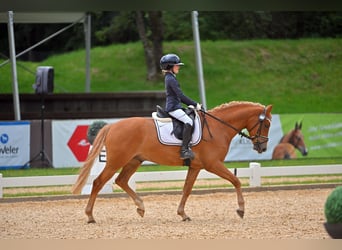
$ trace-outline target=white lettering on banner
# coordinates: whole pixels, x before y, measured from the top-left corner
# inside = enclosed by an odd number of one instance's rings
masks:
[[[337,143],[332,142],[330,143],[329,143],[322,145],[318,145],[312,146],[311,145],[310,150],[318,150],[326,148],[336,148],[340,146],[342,146],[342,142],[335,142]]]
[[[314,123],[315,125],[308,128],[308,134],[307,138],[308,138],[307,144],[310,154],[311,157],[330,157],[341,156],[342,150],[341,151],[342,139],[342,122],[339,122],[341,119],[338,114],[332,114],[333,118],[329,117],[319,122]],[[317,125],[319,123],[323,124]]]
[[[311,126],[308,130],[308,132],[314,132],[326,130],[329,130],[342,128],[342,123],[334,123],[332,124],[325,125],[319,126]]]
[[[0,122],[0,169],[15,168],[22,168],[30,159],[30,122],[26,121],[19,122]]]
[[[318,140],[330,138],[334,138],[342,136],[342,131],[340,131],[336,133],[330,133],[320,134],[312,136],[307,137],[309,138],[309,140],[315,141],[313,140]]]

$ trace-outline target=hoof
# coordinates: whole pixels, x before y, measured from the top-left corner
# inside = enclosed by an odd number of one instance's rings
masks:
[[[244,211],[243,210],[237,209],[236,211],[240,218],[243,218],[244,216]]]
[[[93,224],[97,222],[93,219],[92,220],[88,220],[87,224],[88,223],[89,224]]]
[[[181,220],[183,221],[191,221],[191,218],[190,217],[186,217]]]
[[[137,209],[137,213],[142,217],[144,217],[145,210],[138,208]]]

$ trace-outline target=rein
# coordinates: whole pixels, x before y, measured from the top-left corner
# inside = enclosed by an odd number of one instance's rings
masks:
[[[199,110],[205,115],[207,115],[217,121],[225,125],[226,126],[227,126],[234,130],[240,135],[243,137],[250,139],[250,140],[253,139],[253,138],[241,131],[240,131],[236,128],[230,124],[218,118],[203,110]],[[207,123],[204,115],[204,123],[208,124]],[[209,131],[210,135],[211,135],[210,129]],[[209,128],[207,124],[208,130]],[[256,123],[255,127],[257,125]]]
[[[207,126],[210,136],[212,137],[209,127],[206,121],[205,115],[207,115],[212,118],[230,128],[234,130],[240,135],[250,140],[252,140],[256,138],[256,140],[254,143],[255,146],[258,150],[260,147],[260,145],[269,140],[269,138],[261,135],[261,131],[262,125],[265,119],[269,119],[266,116],[266,108],[264,108],[264,112],[259,115],[259,120],[251,129],[255,128],[259,123],[259,127],[257,132],[256,135],[252,136],[250,136],[239,130],[230,124],[210,114],[203,110],[200,111],[204,114],[204,122]],[[261,140],[263,141],[259,141],[259,138],[263,139]]]

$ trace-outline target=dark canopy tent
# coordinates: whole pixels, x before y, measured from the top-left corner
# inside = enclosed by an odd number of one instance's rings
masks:
[[[17,12],[9,11],[0,13],[0,22],[8,24],[9,49],[10,53],[10,59],[0,64],[0,67],[10,62],[12,69],[12,87],[15,116],[15,120],[20,120],[20,108],[17,76],[16,63],[16,58],[31,50],[69,28],[78,23],[83,23],[85,28],[85,34],[86,60],[86,75],[85,92],[90,92],[90,59],[91,37],[91,15],[83,12]],[[60,30],[34,45],[16,55],[14,33],[13,23],[71,23],[71,24]]]
[[[15,54],[15,50],[13,28],[13,23],[69,23],[73,23],[66,27],[66,28],[70,27],[77,23],[83,22],[85,29],[86,61],[86,75],[85,92],[90,92],[90,64],[91,32],[91,19],[90,15],[83,12],[46,12],[48,13],[40,12],[19,12],[13,13],[12,11],[8,11],[8,13],[0,13],[0,22],[7,22],[8,24],[9,41],[10,49],[10,59],[12,63],[12,83],[14,106],[16,120],[20,120],[20,116],[18,92],[18,86],[16,74],[16,58],[24,53],[25,53],[54,36],[63,31],[63,29],[17,55]],[[201,55],[199,31],[198,23],[197,19],[198,13],[197,11],[191,11],[192,19],[192,23],[195,47],[196,61],[201,102],[206,109],[206,102],[204,81]],[[0,65],[0,67],[6,63],[6,61]]]

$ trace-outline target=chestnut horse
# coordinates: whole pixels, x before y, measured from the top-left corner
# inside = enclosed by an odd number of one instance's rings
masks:
[[[303,156],[306,156],[308,153],[304,140],[304,137],[301,131],[302,126],[302,122],[298,124],[296,121],[295,128],[292,130],[287,134],[282,137],[279,143],[274,149],[272,156],[272,159],[293,159],[297,158],[296,151],[297,148],[300,151]]]
[[[73,194],[80,193],[86,182],[95,159],[105,145],[107,159],[104,169],[93,182],[93,187],[85,211],[88,218],[88,223],[94,223],[93,208],[98,193],[107,181],[120,169],[122,169],[115,181],[133,200],[137,208],[137,213],[143,218],[145,210],[143,200],[128,186],[128,180],[136,171],[143,161],[150,161],[161,165],[176,166],[184,165],[179,155],[180,147],[163,145],[158,140],[155,124],[152,118],[133,117],[124,119],[118,122],[104,126],[98,133],[88,156],[72,189]],[[201,110],[200,115],[203,124],[202,139],[193,149],[195,156],[188,170],[180,203],[176,213],[181,216],[184,221],[191,219],[185,212],[185,204],[190,194],[195,181],[202,168],[232,183],[236,190],[238,206],[237,213],[242,219],[245,209],[245,204],[239,179],[226,168],[223,162],[228,151],[232,139],[238,133],[245,136],[253,142],[253,149],[260,153],[267,150],[268,134],[271,123],[271,115],[272,105],[265,106],[257,103],[247,102],[231,102],[219,106],[206,112]],[[249,136],[239,131],[245,128],[249,131]]]

